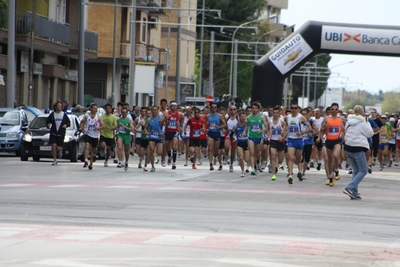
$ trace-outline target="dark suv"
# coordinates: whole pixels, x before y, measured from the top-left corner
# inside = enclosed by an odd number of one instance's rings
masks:
[[[27,161],[29,157],[32,157],[34,161],[38,161],[42,158],[52,158],[51,146],[49,142],[50,136],[50,131],[47,127],[46,121],[49,114],[40,114],[30,124],[23,137],[23,141],[21,153],[21,161]],[[80,121],[78,117],[72,114],[68,114],[71,124],[66,130],[62,155],[62,158],[68,159],[72,162],[76,162],[83,154],[84,148],[84,144],[80,138],[82,134],[79,130]]]

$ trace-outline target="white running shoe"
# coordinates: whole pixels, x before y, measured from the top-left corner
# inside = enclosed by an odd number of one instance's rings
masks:
[[[108,167],[108,162],[106,160],[104,163],[104,167]]]

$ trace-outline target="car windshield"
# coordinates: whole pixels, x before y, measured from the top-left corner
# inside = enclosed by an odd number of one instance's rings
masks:
[[[47,118],[48,117],[36,117],[31,123],[30,128],[32,129],[36,129],[47,128],[46,122]]]
[[[40,117],[38,116],[32,121],[29,128],[32,129],[38,129],[47,128],[47,125],[46,120],[47,122],[47,117]],[[66,129],[68,130],[72,130],[74,129],[74,125],[71,117],[70,116],[71,126]]]
[[[4,116],[0,117],[0,124],[3,125],[10,125],[14,126],[15,125],[19,125],[20,123],[20,115],[18,111],[9,111],[4,114]]]

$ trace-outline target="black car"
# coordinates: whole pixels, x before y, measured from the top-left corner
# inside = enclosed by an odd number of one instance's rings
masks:
[[[50,131],[47,127],[46,121],[49,114],[40,114],[30,124],[23,137],[23,140],[21,152],[21,161],[27,161],[29,157],[32,157],[34,161],[38,161],[42,158],[52,158],[51,146],[49,142],[50,136]],[[78,117],[70,113],[68,116],[72,125],[66,129],[66,134],[64,140],[64,144],[61,158],[68,159],[72,162],[75,162],[82,157],[84,149],[84,144],[81,139],[82,134],[79,129],[80,121]]]

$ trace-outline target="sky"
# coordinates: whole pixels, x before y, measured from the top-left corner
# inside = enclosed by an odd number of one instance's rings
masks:
[[[289,0],[289,6],[287,10],[282,10],[281,19],[281,23],[289,25],[296,24],[295,29],[298,29],[308,20],[327,22],[359,24],[400,26],[400,0]],[[385,92],[394,90],[400,88],[400,57],[384,57],[352,55],[331,54],[332,58],[328,65],[336,75],[345,78],[331,78],[328,82],[328,87],[344,87],[347,91],[365,90],[372,93],[378,93],[380,89]]]

